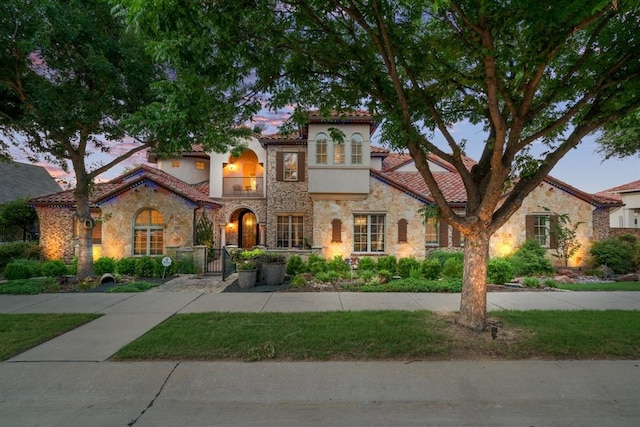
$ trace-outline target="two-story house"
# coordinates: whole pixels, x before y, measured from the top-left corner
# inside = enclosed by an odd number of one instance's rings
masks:
[[[95,253],[116,258],[131,256],[167,254],[171,248],[190,247],[199,243],[198,232],[204,226],[209,227],[215,246],[237,245],[243,247],[263,246],[284,251],[312,250],[328,258],[335,256],[350,257],[387,255],[423,257],[432,248],[464,246],[463,237],[445,222],[432,219],[424,221],[419,209],[434,202],[408,153],[392,153],[370,143],[378,123],[365,111],[327,117],[311,113],[307,124],[293,134],[250,137],[241,155],[206,153],[199,146],[175,159],[148,158],[158,167],[142,166],[107,183],[96,186],[92,199],[98,226],[94,230]],[[610,207],[620,206],[620,200],[603,195],[590,195],[548,176],[525,200],[522,207],[491,239],[491,256],[505,256],[527,239],[533,238],[552,251],[556,243],[550,230],[558,215],[567,214],[572,222],[581,223],[578,231],[582,249],[571,261],[571,265],[585,265],[589,241],[608,237]],[[65,241],[64,236],[74,236],[74,222],[72,193],[68,191],[32,200],[41,218],[43,252],[50,258],[71,258],[74,253],[73,238]],[[466,197],[460,177],[452,166],[435,156],[429,156],[430,166],[450,205],[464,214]],[[334,142],[331,136],[337,128],[344,137]],[[475,162],[466,158],[470,168]]]

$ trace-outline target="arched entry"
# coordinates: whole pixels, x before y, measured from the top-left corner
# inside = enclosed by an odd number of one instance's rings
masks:
[[[250,248],[260,244],[259,239],[260,234],[259,231],[259,226],[255,214],[251,211],[247,209],[241,211],[238,218],[238,245],[242,248]]]

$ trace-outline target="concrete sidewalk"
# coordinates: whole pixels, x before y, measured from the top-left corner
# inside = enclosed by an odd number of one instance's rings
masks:
[[[46,294],[31,296],[0,295],[0,313],[103,313],[104,316],[12,358],[11,362],[22,361],[104,361],[125,345],[176,313],[219,312],[296,312],[319,311],[397,310],[455,311],[459,309],[460,294],[406,293],[301,292],[283,293],[220,293],[192,291],[177,292],[148,292],[137,294]],[[611,309],[640,310],[640,292],[490,292],[488,296],[488,310],[544,310]]]

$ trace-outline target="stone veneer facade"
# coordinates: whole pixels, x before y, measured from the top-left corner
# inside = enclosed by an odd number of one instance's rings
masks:
[[[161,213],[164,223],[164,246],[175,246],[179,247],[188,246],[193,246],[194,226],[194,210],[198,207],[189,201],[160,187],[141,185],[120,195],[116,198],[101,205],[102,217],[102,255],[106,257],[120,258],[133,256],[133,230],[135,217],[142,209],[154,209]]]
[[[267,187],[266,212],[266,245],[270,248],[276,248],[277,228],[277,216],[282,215],[303,215],[303,236],[309,242],[314,242],[314,224],[318,223],[314,216],[314,205],[308,193],[308,173],[306,163],[304,167],[304,181],[293,182],[276,180],[276,157],[278,152],[303,152],[305,156],[305,163],[308,161],[306,140],[304,143],[278,146],[269,146],[267,153],[266,183]]]
[[[569,262],[570,267],[584,266],[588,262],[590,242],[594,237],[594,222],[601,223],[595,213],[596,207],[562,190],[547,183],[543,182],[525,198],[520,209],[492,236],[490,250],[490,257],[499,257],[511,254],[526,240],[526,216],[534,214],[545,214],[544,206],[550,208],[554,213],[560,215],[567,214],[571,224],[581,222],[577,229],[577,238],[581,246]],[[556,251],[548,250],[551,260],[556,260],[550,255]]]
[[[70,263],[75,255],[74,248],[74,241],[72,237],[74,225],[74,213],[71,209],[64,207],[50,207],[40,206],[35,208],[38,216],[40,231],[40,245],[43,257],[47,260],[60,259]]]

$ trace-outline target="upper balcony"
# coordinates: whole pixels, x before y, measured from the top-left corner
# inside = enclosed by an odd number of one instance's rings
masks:
[[[264,181],[263,177],[249,176],[243,176],[241,177],[223,177],[223,197],[253,198],[258,197],[264,197]]]

